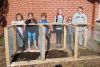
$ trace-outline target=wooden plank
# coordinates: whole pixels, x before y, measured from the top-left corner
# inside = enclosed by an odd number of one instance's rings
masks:
[[[6,64],[7,66],[10,65],[10,58],[9,47],[9,43],[8,36],[8,32],[7,28],[4,28],[4,33],[5,43],[5,47],[6,59]]]
[[[17,49],[17,42],[16,33],[16,29],[14,25],[13,29],[14,37],[14,47],[13,45],[14,51],[14,55],[16,53]]]
[[[41,30],[39,31],[40,35],[40,44],[39,42],[40,46],[41,58],[41,60],[45,60],[45,27],[44,26],[40,26]]]
[[[74,52],[74,59],[77,59],[78,55],[78,28],[80,27],[76,26],[75,29],[75,39]]]
[[[47,23],[42,24],[40,23],[36,24],[32,23],[27,25],[35,25],[40,26],[43,25],[41,26],[45,25],[49,25],[47,26],[52,25],[66,25],[67,27],[67,24],[60,23],[56,23],[52,22],[54,23]],[[21,25],[24,26],[28,24],[26,24],[12,24],[12,26],[17,26]]]
[[[84,47],[87,47],[87,28],[84,33]]]
[[[36,60],[24,61],[14,62],[10,65],[13,67],[18,66],[24,66],[27,65],[25,66],[30,65],[28,66],[32,65],[45,64],[50,63],[54,63],[67,62],[71,61],[72,62],[73,61],[78,61],[87,60],[100,59],[100,56],[81,56],[81,57],[75,60],[72,58],[74,57],[61,58],[50,59],[46,59],[46,61]]]
[[[66,41],[67,38],[66,37],[67,33],[66,26],[64,26],[64,48],[65,50],[67,46],[66,45],[67,41],[66,43],[67,39]]]

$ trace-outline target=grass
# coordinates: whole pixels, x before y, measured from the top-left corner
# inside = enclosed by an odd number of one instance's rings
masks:
[[[0,46],[4,45],[4,37],[0,37]]]
[[[96,44],[99,45],[100,45],[100,41],[96,41]]]

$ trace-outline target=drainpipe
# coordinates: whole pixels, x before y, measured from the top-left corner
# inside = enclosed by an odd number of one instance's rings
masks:
[[[95,25],[95,13],[96,5],[96,1],[94,1],[93,6],[92,17],[92,25]]]
[[[100,20],[100,0],[99,1],[99,7],[98,16],[98,20]]]
[[[95,26],[96,22],[95,19],[96,21],[95,16],[96,5],[96,1],[94,0],[93,5],[92,16],[92,20],[91,27],[92,25],[91,30],[91,35],[92,39],[95,39]]]

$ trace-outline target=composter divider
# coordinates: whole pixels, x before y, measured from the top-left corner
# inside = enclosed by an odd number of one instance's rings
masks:
[[[84,47],[87,47],[87,32],[88,34],[87,27],[84,33]]]
[[[41,56],[41,60],[45,60],[45,49],[46,51],[45,46],[45,27],[42,25],[40,25],[40,31],[39,29],[40,39],[40,48]]]
[[[13,30],[14,36],[14,55],[16,53],[17,49],[17,44],[16,33],[16,26],[13,26]]]
[[[78,31],[79,27],[77,26],[75,26],[75,39],[74,52],[74,59],[77,59],[78,55]]]
[[[6,59],[6,64],[7,66],[10,65],[11,62],[10,59],[9,46],[8,33],[8,28],[4,28],[4,33],[5,43],[5,47]]]
[[[65,24],[64,26],[64,49],[67,49],[66,46],[67,48],[66,43],[67,43],[66,40],[67,42],[66,38],[67,32]]]

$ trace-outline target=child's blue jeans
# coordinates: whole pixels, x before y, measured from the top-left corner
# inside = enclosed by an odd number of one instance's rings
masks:
[[[36,41],[36,33],[34,32],[28,32],[28,41],[32,42],[30,41]]]

